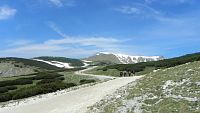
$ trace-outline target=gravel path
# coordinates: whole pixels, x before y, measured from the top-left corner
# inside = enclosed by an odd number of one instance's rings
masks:
[[[129,83],[141,78],[143,76],[135,76],[133,77],[127,77],[117,78],[110,80],[106,82],[101,83],[91,86],[71,91],[61,95],[54,96],[39,100],[31,101],[23,104],[17,105],[19,106],[14,106],[6,108],[0,108],[0,113],[84,113],[86,112],[88,107],[93,105],[97,102],[104,98],[105,96],[113,93],[118,89],[123,86],[128,84]],[[84,71],[80,72],[76,72],[76,74],[80,74]],[[94,75],[97,76],[99,75]]]

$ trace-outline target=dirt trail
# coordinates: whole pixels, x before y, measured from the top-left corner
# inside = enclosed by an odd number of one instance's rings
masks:
[[[118,89],[123,86],[128,84],[129,83],[141,78],[143,76],[137,76],[133,77],[128,77],[116,78],[112,80],[110,80],[106,82],[101,83],[91,86],[71,91],[61,95],[50,97],[44,99],[32,101],[15,106],[10,107],[0,108],[0,113],[84,113],[87,111],[87,107],[91,106],[105,97],[105,96],[113,93]],[[79,72],[75,72],[79,74],[81,73]],[[96,75],[94,76],[99,76],[97,75]]]

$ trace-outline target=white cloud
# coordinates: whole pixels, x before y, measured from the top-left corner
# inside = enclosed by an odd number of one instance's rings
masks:
[[[144,0],[145,3],[150,4],[157,3],[155,2],[162,4],[179,4],[188,3],[186,4],[190,3],[189,4],[196,2],[194,1],[199,1],[197,0],[163,0],[165,1],[159,0]]]
[[[117,11],[123,14],[128,14],[134,17],[138,17],[145,18],[154,17],[161,16],[162,14],[160,11],[156,10],[153,8],[145,4],[137,3],[135,3],[131,5],[122,6],[118,8],[115,8],[115,11]]]
[[[63,5],[64,4],[60,1],[62,0],[49,0],[51,3],[58,7],[62,7]]]
[[[150,4],[156,0],[144,0],[145,3]]]
[[[153,8],[149,6],[148,3],[150,3],[156,0],[144,0],[146,1],[144,2],[148,4],[136,3],[132,4],[133,5],[122,6],[118,8],[114,9],[114,10],[119,12],[123,14],[129,15],[134,18],[147,19],[152,19],[162,22],[171,22],[178,23],[182,22],[178,19],[171,17],[166,16],[166,13],[163,12],[159,10]]]
[[[196,0],[175,0],[175,2],[180,3],[191,3],[195,1]]]
[[[47,24],[50,28],[61,36],[61,37],[66,38],[67,36],[63,33],[62,33],[55,23],[54,23],[50,21],[48,22],[47,23]]]
[[[8,19],[16,14],[17,10],[9,7],[7,6],[1,6],[0,9],[0,20],[3,20]]]
[[[98,47],[102,47],[110,45],[117,43],[123,42],[119,40],[114,38],[104,37],[69,37],[68,35],[68,37],[58,40],[49,40],[44,43],[51,45],[62,44],[78,44],[86,46],[93,45],[97,46]]]
[[[38,43],[36,43],[28,41],[18,40],[8,44],[13,46],[8,46],[7,49],[1,50],[1,56],[23,57],[27,57],[44,56],[61,56],[77,58],[82,58],[87,57],[97,52],[101,51],[105,51],[117,53],[130,53],[130,49],[131,47],[131,53],[140,53],[133,48],[139,48],[139,47],[134,46],[129,44],[130,39],[122,39],[110,37],[96,37],[90,36],[92,37],[76,36],[68,36],[60,30],[58,26],[52,22],[48,22],[49,27],[54,31],[60,35],[62,37],[59,39],[51,39]],[[140,49],[141,50],[142,46]]]
[[[75,6],[75,1],[73,0],[49,0],[49,2],[57,7],[70,6]]]
[[[181,3],[184,4],[182,3],[192,4],[199,1],[200,0],[176,0],[178,4],[179,3]]]
[[[117,8],[115,10],[125,14],[137,14],[141,13],[141,10],[135,7],[125,6],[121,6],[123,7]]]
[[[17,39],[17,40],[13,42],[13,40],[11,40],[7,41],[8,45],[8,46],[12,47],[13,46],[22,46],[30,44],[32,42],[29,40],[21,39]]]
[[[98,47],[103,49],[104,48],[108,49],[109,47],[114,48],[117,44],[122,43],[128,40],[120,40],[115,38],[109,37],[74,37],[68,36],[60,30],[56,24],[52,22],[48,22],[49,27],[58,34],[62,37],[62,39],[56,40],[49,40],[44,43],[49,44],[54,44],[52,45],[57,44],[78,44],[84,46],[93,46]]]
[[[119,52],[121,47],[125,47],[123,45],[123,40],[115,39],[116,38],[102,37],[70,37],[68,36],[67,38],[47,40],[41,43],[37,43],[21,44],[23,45],[20,44],[24,42],[23,41],[13,42],[13,44],[9,44],[14,46],[9,46],[8,49],[4,50],[1,50],[1,55],[6,56],[11,56],[26,57],[30,57],[46,55],[57,56],[77,57],[82,57],[94,54],[96,52],[102,51]]]

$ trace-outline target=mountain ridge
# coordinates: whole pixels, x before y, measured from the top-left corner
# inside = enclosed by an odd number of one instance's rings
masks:
[[[132,64],[142,62],[155,61],[162,60],[165,58],[162,56],[136,56],[121,54],[116,53],[104,52],[99,52],[94,55],[90,57],[84,59],[84,60],[91,61],[107,62],[111,62],[117,64]]]

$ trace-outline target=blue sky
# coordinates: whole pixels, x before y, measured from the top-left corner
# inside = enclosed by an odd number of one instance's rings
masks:
[[[60,56],[80,58],[86,57],[100,51],[104,51],[134,55],[146,55],[150,56],[155,55],[162,55],[166,57],[172,57],[200,51],[200,13],[199,0],[0,0],[0,57],[12,56],[13,57],[26,57],[28,58],[36,56]]]

